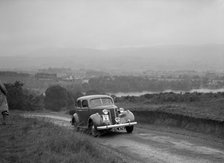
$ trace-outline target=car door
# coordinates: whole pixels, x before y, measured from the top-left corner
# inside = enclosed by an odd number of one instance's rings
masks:
[[[78,103],[77,111],[78,117],[79,115],[80,126],[87,126],[89,117],[89,112],[88,101],[86,100],[80,100],[76,103]]]

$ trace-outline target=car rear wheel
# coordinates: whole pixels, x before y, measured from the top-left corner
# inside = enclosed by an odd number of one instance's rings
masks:
[[[74,127],[76,131],[79,131],[80,128],[79,128],[78,124],[75,119],[74,116],[71,121],[71,123]]]
[[[125,127],[127,132],[128,133],[132,133],[134,128],[134,126],[127,126]]]
[[[96,125],[95,127],[92,121],[89,123],[89,129],[88,127],[90,135],[94,136],[95,137],[101,136],[100,135],[99,131],[96,129]]]

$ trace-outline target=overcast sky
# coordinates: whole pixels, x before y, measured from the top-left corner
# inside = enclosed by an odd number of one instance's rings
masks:
[[[24,53],[41,48],[85,48],[104,49],[130,47],[145,47],[159,45],[184,44],[224,44],[224,0],[0,0],[0,55],[6,55]]]

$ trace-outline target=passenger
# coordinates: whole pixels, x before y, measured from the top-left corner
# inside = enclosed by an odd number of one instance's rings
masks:
[[[3,120],[3,125],[6,125],[7,120],[9,115],[9,111],[8,106],[6,95],[7,95],[7,91],[5,87],[0,80],[0,113],[2,114]]]

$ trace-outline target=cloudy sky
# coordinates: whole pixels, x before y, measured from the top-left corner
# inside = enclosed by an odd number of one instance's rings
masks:
[[[145,47],[159,45],[186,44],[224,44],[224,0],[0,0],[0,55],[5,55],[25,53],[42,48],[85,48],[104,49],[134,47]]]

